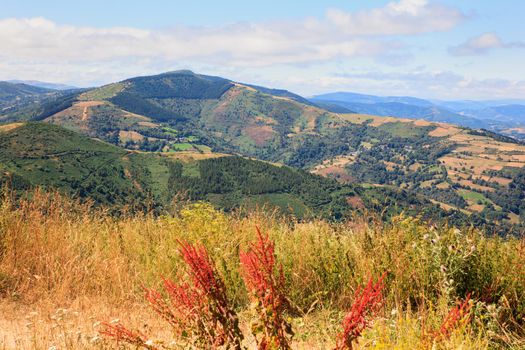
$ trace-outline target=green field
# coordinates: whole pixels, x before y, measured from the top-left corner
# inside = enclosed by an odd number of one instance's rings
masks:
[[[493,202],[491,201],[482,194],[480,193],[468,190],[460,189],[458,192],[465,200],[473,202],[475,204],[479,202],[483,204],[488,204]]]

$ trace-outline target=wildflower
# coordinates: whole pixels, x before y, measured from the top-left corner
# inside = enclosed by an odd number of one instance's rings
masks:
[[[210,328],[215,330],[212,334],[212,339],[208,340],[213,344],[223,344],[231,346],[235,349],[241,349],[241,344],[243,337],[242,332],[240,331],[238,318],[236,313],[229,303],[227,295],[226,288],[204,246],[197,247],[186,242],[179,242],[181,246],[179,251],[188,267],[188,272],[192,281],[193,287],[193,291],[190,289],[185,291],[180,288],[174,288],[174,284],[165,282],[165,286],[171,294],[172,300],[174,295],[179,297],[182,304],[193,301],[205,305],[208,315],[211,320]]]
[[[184,338],[188,338],[191,343],[198,348],[217,348],[222,346],[240,350],[243,337],[239,327],[238,318],[227,297],[226,288],[204,246],[196,246],[186,242],[179,242],[180,246],[179,253],[188,267],[189,281],[178,284],[166,278],[163,285],[169,298],[165,298],[159,292],[153,289],[144,288],[145,292],[145,298],[153,310]],[[130,331],[120,325],[118,319],[105,324],[106,329],[100,333],[135,346],[140,346],[150,349],[155,349],[154,341],[146,338],[140,333]]]
[[[259,349],[291,349],[290,342],[294,334],[290,324],[284,317],[285,310],[289,305],[284,289],[285,282],[282,266],[276,267],[276,259],[274,251],[274,243],[256,227],[258,238],[258,242],[250,244],[250,250],[240,254],[240,258],[243,275],[246,284],[251,294],[253,301],[252,305],[259,317],[259,323],[252,326],[252,332],[257,342]]]
[[[105,323],[105,322],[101,324],[106,328],[99,332],[103,335],[116,339],[117,343],[124,342],[133,345],[137,347],[143,347],[149,350],[153,350],[157,349],[153,346],[146,344],[145,336],[139,332],[130,330],[118,323]]]
[[[449,312],[443,321],[439,329],[432,334],[432,339],[437,340],[447,338],[451,335],[454,330],[460,327],[465,325],[469,322],[470,318],[470,311],[472,306],[469,293],[463,302],[459,303],[453,308]]]
[[[353,342],[357,340],[368,326],[370,321],[370,317],[378,311],[383,302],[383,297],[382,292],[384,288],[384,279],[386,274],[385,272],[374,285],[372,277],[364,288],[359,287],[355,293],[354,301],[351,308],[345,316],[343,320],[343,332],[339,335],[337,344],[335,350],[351,350]]]

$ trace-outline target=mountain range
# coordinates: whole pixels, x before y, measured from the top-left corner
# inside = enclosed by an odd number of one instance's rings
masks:
[[[347,92],[334,92],[311,97],[310,101],[337,113],[346,113],[353,112],[365,114],[415,119],[422,119],[430,121],[449,123],[476,129],[485,129],[522,139],[525,139],[525,100],[497,100],[475,101],[461,100],[455,101],[427,100],[413,97],[393,96],[384,97]]]
[[[46,82],[35,80],[9,80],[6,82],[10,83],[19,84],[23,84],[42,88],[54,90],[71,90],[80,89],[77,87],[73,86],[64,84],[56,83]]]
[[[472,224],[497,232],[519,231],[525,218],[525,145],[513,138],[487,130],[474,129],[442,122],[440,118],[467,117],[458,113],[449,115],[445,107],[436,107],[436,102],[407,97],[380,98],[375,96],[340,93],[308,100],[285,90],[271,89],[187,71],[176,71],[153,76],[136,77],[90,89],[57,91],[8,83],[0,90],[0,102],[12,104],[0,114],[4,125],[0,127],[0,167],[4,172],[3,180],[24,189],[39,186],[55,188],[108,206],[149,207],[162,212],[181,193],[191,200],[207,200],[226,210],[242,207],[268,204],[299,216],[318,215],[335,219],[354,213],[367,211],[388,217],[402,211],[423,216],[439,223],[446,217],[455,224]],[[380,105],[404,107],[403,118],[382,116]],[[376,115],[357,113],[355,106],[374,105]],[[515,108],[492,106],[505,115],[517,113]],[[431,122],[422,115],[424,109],[436,111]],[[352,107],[341,104],[343,98],[352,99]]]

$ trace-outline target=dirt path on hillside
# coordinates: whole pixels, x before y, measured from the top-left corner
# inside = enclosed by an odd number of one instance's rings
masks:
[[[82,116],[81,120],[83,121],[86,121],[88,118],[88,112],[87,114],[88,107],[86,107],[88,106],[84,107]]]

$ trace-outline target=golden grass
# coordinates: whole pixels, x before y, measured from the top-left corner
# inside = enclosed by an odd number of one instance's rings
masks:
[[[353,178],[349,175],[345,167],[355,161],[355,156],[351,155],[344,155],[342,156],[338,156],[332,159],[326,160],[314,167],[311,172],[315,174],[327,177],[333,177],[343,182],[350,182]]]
[[[445,124],[438,124],[438,127],[430,132],[429,131],[429,136],[438,137],[444,137],[453,135],[459,133],[461,129],[458,128],[451,125]]]
[[[431,227],[412,218],[400,217],[388,224],[358,218],[345,223],[330,223],[318,220],[300,222],[258,210],[245,216],[221,213],[205,203],[185,205],[173,216],[130,215],[124,213],[118,218],[56,195],[36,191],[31,197],[16,204],[7,195],[0,206],[0,349],[47,349],[53,346],[62,349],[117,349],[116,344],[99,338],[93,324],[99,321],[119,318],[130,327],[143,330],[155,338],[170,339],[171,334],[147,308],[142,298],[141,286],[157,287],[161,276],[177,277],[181,275],[182,265],[178,255],[177,239],[203,243],[207,247],[227,285],[230,297],[240,312],[243,327],[248,329],[251,315],[246,311],[247,297],[239,271],[238,253],[254,239],[256,224],[275,241],[277,258],[282,262],[291,302],[301,311],[291,316],[296,333],[294,349],[331,349],[344,311],[349,305],[355,288],[369,278],[387,271],[385,308],[359,342],[359,349],[481,349],[523,348],[525,338],[525,241],[514,238],[486,237],[478,231]],[[456,300],[463,298],[469,292],[474,293],[473,320],[466,328],[456,330],[450,338],[429,345],[422,330],[435,330]],[[248,337],[246,346],[254,348]]]
[[[135,131],[128,131],[120,130],[119,133],[119,138],[121,142],[132,141],[140,141],[144,139],[144,136],[139,133]]]
[[[23,123],[12,123],[8,124],[0,125],[0,132],[5,132],[13,130],[25,124]]]
[[[176,159],[185,162],[189,162],[197,160],[209,159],[216,158],[231,156],[230,154],[219,153],[215,152],[208,152],[186,151],[179,151],[175,152],[168,152],[160,153],[161,156],[166,157],[172,159]]]

